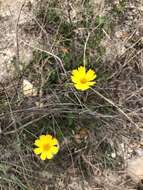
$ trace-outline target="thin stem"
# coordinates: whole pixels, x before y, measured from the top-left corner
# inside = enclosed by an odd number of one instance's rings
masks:
[[[30,47],[34,49],[39,51],[44,52],[53,57],[54,57],[54,59],[58,61],[65,75],[67,76],[67,74],[62,61],[58,56],[50,52],[39,48],[31,45],[23,40],[20,41],[22,42],[29,47]]]
[[[83,62],[85,68],[86,65],[86,53],[87,45],[90,35],[90,33],[88,33],[88,35],[86,39],[85,46],[84,44],[84,49]]]

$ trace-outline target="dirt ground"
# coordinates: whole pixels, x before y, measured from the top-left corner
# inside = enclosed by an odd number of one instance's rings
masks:
[[[143,190],[143,2],[140,0],[74,0],[36,0],[0,0],[0,114],[0,190],[7,190],[116,190]],[[34,141],[39,135],[48,133],[52,134],[58,138],[60,143],[60,150],[53,160],[41,161],[33,152],[33,145]],[[84,60],[88,68],[93,68],[97,74],[97,80],[94,89],[83,93],[75,90],[70,81],[70,74],[72,70],[83,64]],[[25,95],[22,90],[22,84],[24,79],[28,80],[37,92],[37,95]]]

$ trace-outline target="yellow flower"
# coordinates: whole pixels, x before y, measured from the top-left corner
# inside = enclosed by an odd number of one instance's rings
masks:
[[[34,146],[35,145],[39,148],[35,148],[34,151],[35,154],[37,155],[41,154],[40,155],[41,160],[50,159],[51,159],[55,156],[54,155],[58,153],[59,149],[59,145],[58,140],[50,135],[42,135],[38,138],[40,139],[35,140]]]
[[[83,91],[88,89],[96,83],[97,82],[93,81],[96,77],[96,76],[95,72],[91,69],[90,68],[87,72],[85,68],[86,67],[80,66],[79,68],[72,71],[72,74],[71,79],[74,84],[75,88],[79,90],[82,90]]]

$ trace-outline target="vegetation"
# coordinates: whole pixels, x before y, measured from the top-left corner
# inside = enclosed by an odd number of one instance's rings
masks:
[[[68,2],[54,0],[52,1],[39,1],[33,11],[35,17],[34,24],[27,26],[29,32],[31,27],[35,36],[40,39],[39,47],[35,46],[30,47],[33,52],[32,59],[29,64],[22,62],[19,63],[20,73],[15,69],[15,75],[10,82],[1,83],[0,88],[0,149],[1,153],[0,160],[0,188],[14,190],[46,190],[63,189],[68,190],[74,187],[74,178],[78,179],[82,189],[86,189],[85,180],[89,185],[87,188],[104,190],[136,188],[136,184],[125,175],[125,157],[129,151],[124,148],[135,143],[141,145],[142,112],[142,91],[141,38],[140,34],[134,33],[134,27],[136,23],[132,20],[132,24],[128,25],[124,22],[128,17],[128,1],[120,1],[116,4],[105,3],[102,9],[102,14],[96,6],[98,11],[95,15],[95,5],[90,1],[66,1]],[[57,149],[54,158],[49,160],[40,160],[39,155],[35,155],[33,150],[35,140],[41,136],[48,134],[59,140],[59,153]],[[71,79],[72,71],[82,67],[80,66],[85,66],[86,70],[91,72],[87,82],[91,82],[91,85],[77,87],[74,81],[78,79],[82,76],[83,72],[78,72],[74,79]],[[118,37],[118,28],[123,28]],[[114,171],[117,179],[113,181]],[[125,48],[123,53],[121,45]],[[17,59],[12,59],[15,64]],[[80,186],[74,188],[80,190]],[[112,173],[112,177],[107,176]],[[123,31],[126,26],[127,30]],[[96,80],[95,84],[92,80]],[[38,146],[42,149],[42,145]],[[123,178],[124,182],[120,179]]]

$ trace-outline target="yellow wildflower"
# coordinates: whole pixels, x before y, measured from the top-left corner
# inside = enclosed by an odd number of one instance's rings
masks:
[[[72,71],[72,74],[71,79],[74,84],[75,88],[79,90],[82,90],[83,91],[88,89],[95,84],[97,83],[94,81],[93,81],[96,77],[96,76],[95,72],[91,69],[90,68],[87,72],[85,68],[86,67],[80,66],[79,68]]]
[[[37,155],[41,154],[40,155],[41,160],[51,159],[55,156],[54,155],[58,153],[59,149],[59,145],[58,140],[50,135],[42,135],[38,138],[40,139],[35,140],[35,143],[33,144],[39,148],[35,148],[34,151],[35,154]]]

